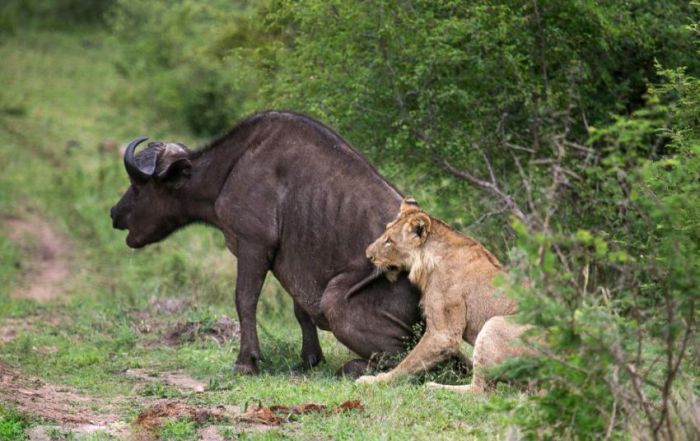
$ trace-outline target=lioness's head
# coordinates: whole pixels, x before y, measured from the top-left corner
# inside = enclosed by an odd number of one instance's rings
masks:
[[[414,257],[429,235],[431,227],[431,220],[428,214],[422,211],[414,199],[407,198],[402,201],[398,216],[386,226],[384,233],[366,249],[366,254],[372,263],[380,269],[385,271],[408,270],[413,262]]]

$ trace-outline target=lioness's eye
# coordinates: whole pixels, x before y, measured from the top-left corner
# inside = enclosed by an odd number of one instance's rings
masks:
[[[394,243],[393,242],[390,238],[386,238],[384,242],[384,246],[390,246]]]

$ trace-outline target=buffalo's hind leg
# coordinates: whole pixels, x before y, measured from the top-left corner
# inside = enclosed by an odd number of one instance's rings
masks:
[[[395,283],[391,283],[382,276],[366,279],[373,269],[366,269],[342,274],[333,279],[325,289],[321,302],[321,308],[329,324],[330,329],[338,340],[365,360],[375,359],[384,360],[394,358],[405,350],[407,338],[411,336],[413,325],[420,319],[420,310],[418,304],[420,295],[418,290],[412,287],[404,275]],[[366,373],[369,361],[353,360],[337,372],[352,377]]]
[[[302,365],[302,369],[309,369],[318,365],[324,360],[322,349],[320,345],[316,326],[303,308],[295,300],[294,305],[294,312],[302,332],[302,347],[301,351]]]
[[[369,360],[363,359],[355,359],[346,363],[337,370],[335,374],[338,377],[347,377],[353,380],[363,375],[367,374],[370,369],[372,369],[373,365]]]

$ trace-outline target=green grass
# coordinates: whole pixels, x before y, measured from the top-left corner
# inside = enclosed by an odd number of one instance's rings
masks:
[[[194,422],[182,419],[180,420],[175,420],[166,422],[160,431],[159,436],[164,441],[195,441],[197,438],[196,426]]]
[[[505,386],[489,397],[462,396],[426,389],[415,381],[370,387],[333,377],[335,370],[354,356],[326,332],[320,332],[327,363],[305,374],[297,371],[301,338],[289,298],[270,276],[264,287],[258,317],[263,356],[260,377],[235,376],[230,370],[238,350],[237,341],[220,344],[208,338],[174,346],[152,345],[154,335],[140,333],[138,312],[148,310],[151,298],[170,297],[191,299],[191,305],[172,316],[152,316],[153,325],[164,327],[183,321],[210,323],[222,315],[234,315],[233,300],[235,261],[225,248],[220,232],[194,226],[161,243],[134,253],[124,245],[124,233],[112,230],[108,212],[128,183],[117,152],[102,152],[100,142],[111,139],[123,142],[140,133],[194,144],[191,136],[154,121],[146,100],[133,101],[134,84],[119,76],[110,57],[112,43],[99,33],[20,33],[0,43],[0,84],[4,85],[0,100],[0,159],[5,166],[0,176],[0,216],[40,213],[74,241],[71,279],[63,299],[44,304],[8,297],[19,281],[23,249],[0,234],[0,321],[11,317],[31,320],[33,324],[10,343],[0,346],[0,360],[29,376],[35,375],[115,403],[127,422],[140,411],[136,398],[174,397],[193,404],[290,405],[312,402],[333,406],[350,399],[361,399],[365,412],[309,414],[265,433],[227,424],[226,434],[244,439],[337,439],[341,440],[394,439],[503,439],[508,429],[512,409],[526,404],[522,394]],[[166,385],[152,384],[140,388],[122,373],[129,368],[144,368],[154,371],[181,370],[211,385],[209,391],[199,394],[184,393]],[[0,413],[0,439],[21,439],[30,422],[7,409]],[[195,427],[192,421],[178,420],[167,423],[162,430],[163,439],[192,440]],[[47,346],[56,351],[38,351]]]
[[[26,417],[15,412],[0,405],[0,440],[7,441],[19,441],[26,440],[25,429],[30,425]]]

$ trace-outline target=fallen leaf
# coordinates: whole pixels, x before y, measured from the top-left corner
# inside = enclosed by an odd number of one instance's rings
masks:
[[[187,418],[199,424],[203,424],[212,421],[220,421],[225,418],[225,413],[222,409],[216,408],[208,408],[191,405],[176,401],[166,401],[158,403],[143,411],[136,418],[135,423],[149,429],[154,429],[160,427],[164,419],[172,419]]]
[[[351,410],[364,411],[364,407],[359,400],[348,400],[335,407],[333,410],[334,413],[338,413],[344,411]]]
[[[292,406],[276,405],[269,408],[272,412],[279,413],[283,413],[291,415],[295,415],[313,412],[319,412],[325,409],[326,407],[325,405],[313,403],[300,404],[302,405]]]
[[[251,407],[250,409],[240,416],[238,417],[239,421],[271,425],[279,425],[282,420],[271,410],[267,407]]]

